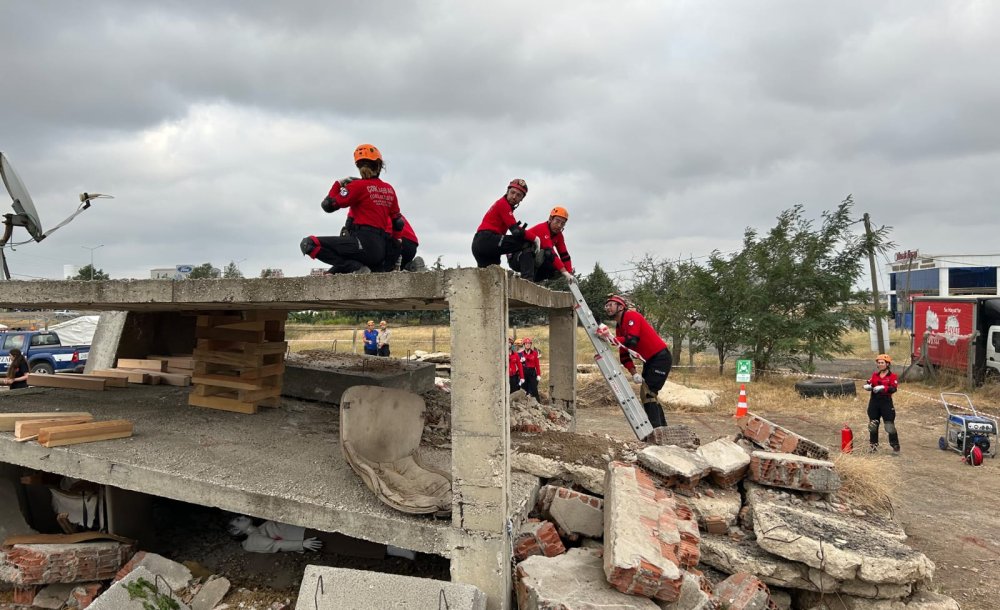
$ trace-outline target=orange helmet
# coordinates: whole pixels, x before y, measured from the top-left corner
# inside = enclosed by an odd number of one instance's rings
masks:
[[[550,219],[553,217],[560,217],[567,221],[568,221],[568,212],[565,208],[560,206],[557,206],[552,208],[550,212]]]
[[[519,346],[523,345],[524,341],[521,339],[519,338],[515,340],[514,343],[515,346]]]
[[[528,188],[525,180],[519,178],[515,178],[508,184],[508,189],[513,188],[522,192],[522,194],[526,195],[528,191]]]
[[[354,150],[354,159],[356,163],[362,160],[377,161],[382,161],[382,156],[379,150],[374,145],[368,144],[361,144]]]
[[[618,295],[613,294],[608,297],[605,304],[609,302],[613,302],[619,304],[623,308],[627,309],[628,305],[625,299]]]
[[[892,357],[887,354],[880,354],[875,357],[876,362],[879,360],[884,360],[887,364],[891,364],[892,362]]]

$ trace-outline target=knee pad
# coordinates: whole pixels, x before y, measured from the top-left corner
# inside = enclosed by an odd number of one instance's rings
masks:
[[[868,423],[868,428],[869,432],[877,433],[877,432],[879,428],[879,420],[870,420]]]
[[[885,431],[889,434],[896,434],[897,431],[894,422],[890,422],[886,421],[884,425]]]
[[[641,392],[641,400],[645,403],[656,403],[657,399],[657,393],[652,391],[645,382],[641,386],[640,390]]]
[[[315,259],[320,249],[319,240],[314,236],[309,236],[302,239],[300,243],[300,249],[303,255],[307,255],[311,258]]]

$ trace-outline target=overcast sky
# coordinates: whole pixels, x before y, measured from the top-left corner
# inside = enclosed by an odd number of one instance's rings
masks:
[[[530,192],[516,215],[531,224],[543,221],[552,205],[568,207],[567,243],[578,271],[589,273],[597,261],[608,271],[624,270],[644,254],[674,258],[737,250],[745,227],[769,228],[780,211],[801,202],[814,218],[851,193],[876,224],[889,224],[899,249],[957,253],[996,253],[996,198],[1000,188],[1000,3],[989,1],[702,2],[698,1],[394,2],[3,2],[0,20],[0,145],[31,192],[46,230],[74,211],[80,191],[113,193],[45,240],[7,252],[15,279],[60,278],[64,264],[88,265],[93,250],[95,264],[115,278],[148,278],[153,267],[236,261],[248,277],[269,266],[300,276],[319,264],[301,255],[297,243],[308,234],[337,234],[344,213],[326,214],[318,207],[334,179],[356,173],[351,152],[358,143],[372,142],[384,153],[389,181],[420,239],[420,254],[449,266],[472,265],[471,238],[485,211],[514,176],[526,179]],[[28,238],[19,228],[13,242]]]

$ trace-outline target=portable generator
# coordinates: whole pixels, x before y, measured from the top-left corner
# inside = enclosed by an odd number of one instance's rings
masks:
[[[976,463],[973,459],[977,455],[995,458],[997,454],[996,439],[998,432],[998,424],[996,419],[979,414],[966,394],[960,393],[941,393],[941,400],[946,411],[945,435],[939,438],[939,449],[944,450],[951,450],[960,454],[971,464]],[[965,407],[948,402],[947,397],[961,397],[966,401],[968,413],[964,412]]]

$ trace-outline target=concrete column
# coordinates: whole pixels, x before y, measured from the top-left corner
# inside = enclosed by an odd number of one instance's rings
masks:
[[[950,288],[949,271],[948,267],[938,268],[939,276],[939,296],[948,296]]]
[[[509,397],[505,335],[508,311],[507,276],[498,266],[484,269],[470,268],[445,271],[445,292],[451,313],[452,423],[453,526],[455,531],[456,548],[451,558],[451,576],[453,581],[473,584],[485,592],[490,610],[506,610],[511,607],[511,534],[508,530],[510,470]]]
[[[89,350],[84,372],[88,374],[95,370],[110,368],[114,367],[119,344],[127,318],[128,312],[124,311],[107,311],[100,314],[96,330]]]
[[[554,407],[564,409],[572,415],[573,419],[571,430],[575,431],[576,423],[575,412],[576,371],[577,315],[574,309],[549,310],[549,372],[550,394]]]

